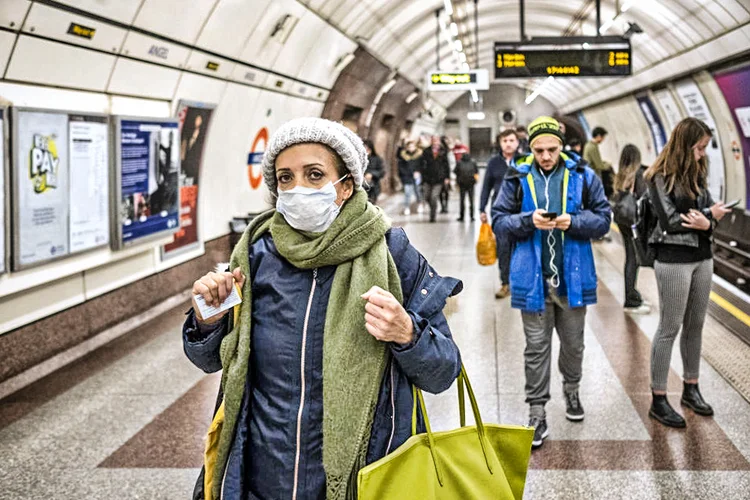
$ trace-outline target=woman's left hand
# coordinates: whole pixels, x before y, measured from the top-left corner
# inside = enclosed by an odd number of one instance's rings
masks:
[[[392,342],[403,345],[410,343],[414,337],[414,327],[410,316],[396,298],[389,292],[377,286],[373,287],[361,296],[368,302],[365,306],[365,326],[368,332],[379,341]]]
[[[680,214],[683,221],[682,226],[684,227],[701,231],[705,231],[711,228],[711,223],[707,217],[700,212],[691,209],[687,214]]]

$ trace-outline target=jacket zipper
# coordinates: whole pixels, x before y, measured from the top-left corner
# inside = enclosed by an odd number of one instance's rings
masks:
[[[390,395],[392,415],[391,414],[392,428],[388,444],[386,451],[387,456],[390,452],[395,432],[395,400],[394,373],[393,360],[391,357],[390,364]]]
[[[314,268],[313,273],[313,278],[305,316],[303,327],[301,366],[300,370],[301,374],[301,391],[300,402],[297,421],[296,449],[294,475],[293,492],[292,500],[296,500],[297,498],[301,442],[301,428],[304,405],[305,389],[305,367],[306,345],[308,326],[312,303],[316,287],[316,283],[318,270]]]

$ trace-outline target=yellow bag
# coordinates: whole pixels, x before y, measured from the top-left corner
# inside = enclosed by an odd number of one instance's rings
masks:
[[[480,265],[487,266],[495,264],[497,257],[496,240],[491,227],[488,223],[483,223],[480,227],[480,232],[476,247],[477,260]]]
[[[401,446],[391,454],[361,469],[358,474],[358,500],[438,500],[477,499],[522,500],[534,430],[529,427],[511,425],[483,424],[474,394],[463,367],[458,382],[461,429],[433,433],[429,423],[422,393],[419,389],[414,388],[414,405],[412,417],[412,436]],[[476,424],[470,427],[465,426],[464,383],[468,392]],[[417,402],[421,408],[427,432],[423,434],[416,434],[417,413],[416,408]]]

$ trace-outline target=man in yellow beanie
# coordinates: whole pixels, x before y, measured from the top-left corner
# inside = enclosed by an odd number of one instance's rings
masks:
[[[559,123],[554,118],[543,116],[533,121],[528,127],[531,154],[516,161],[515,167],[510,168],[492,210],[493,229],[498,236],[506,238],[515,244],[510,267],[511,306],[521,310],[526,340],[525,353],[526,401],[530,406],[530,426],[535,428],[533,447],[540,447],[548,434],[545,405],[550,398],[550,378],[552,333],[555,328],[560,338],[559,367],[563,377],[567,419],[581,422],[585,414],[579,398],[579,386],[582,374],[586,306],[596,303],[597,283],[591,240],[602,237],[608,231],[610,223],[610,208],[599,177],[579,158],[562,152],[563,138]]]

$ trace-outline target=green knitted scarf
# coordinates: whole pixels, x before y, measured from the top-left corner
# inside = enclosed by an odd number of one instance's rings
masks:
[[[220,436],[217,462],[213,482],[214,498],[218,498],[244,392],[250,356],[251,336],[252,300],[248,251],[250,245],[269,230],[279,253],[298,269],[311,269],[327,266],[337,266],[326,312],[323,354],[323,463],[326,474],[328,500],[355,499],[357,472],[364,466],[376,404],[388,354],[385,344],[376,340],[365,330],[365,301],[360,296],[375,285],[390,291],[401,303],[403,299],[398,273],[384,236],[390,225],[382,210],[368,203],[366,193],[359,189],[345,205],[329,229],[323,233],[304,233],[291,228],[280,214],[272,210],[256,218],[246,231],[234,250],[231,259],[230,269],[240,267],[246,278],[243,288],[243,298],[238,319],[222,342],[220,353],[223,367],[222,384],[224,393],[225,421]],[[293,478],[278,478],[289,482]]]

